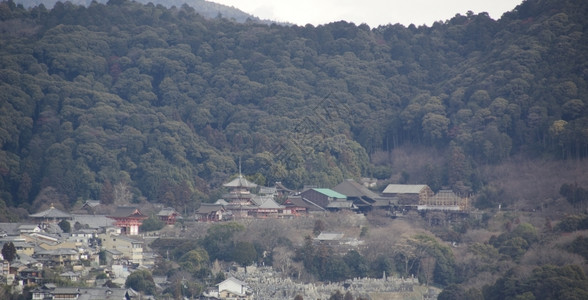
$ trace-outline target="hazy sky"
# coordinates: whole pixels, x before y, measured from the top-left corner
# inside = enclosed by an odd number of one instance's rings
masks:
[[[464,15],[470,10],[475,13],[486,12],[494,19],[499,19],[504,12],[514,9],[523,0],[208,0],[234,7],[260,18],[292,23],[302,26],[308,24],[319,25],[342,20],[355,23],[357,26],[364,22],[373,28],[382,25],[401,23],[406,26],[411,24],[431,26],[436,21],[444,21],[453,17],[458,13]]]

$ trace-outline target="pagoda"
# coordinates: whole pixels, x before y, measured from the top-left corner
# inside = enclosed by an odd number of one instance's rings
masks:
[[[227,183],[223,184],[223,186],[229,188],[229,193],[223,195],[224,200],[228,202],[226,209],[232,213],[234,218],[243,218],[249,216],[249,211],[255,208],[252,201],[253,194],[251,193],[251,189],[256,188],[258,185],[249,181],[240,174],[239,176]]]
[[[248,205],[252,204],[251,201],[252,196],[251,189],[256,188],[258,185],[249,181],[240,174],[239,176],[227,183],[222,185],[230,189],[229,193],[222,196],[230,203],[233,204]]]

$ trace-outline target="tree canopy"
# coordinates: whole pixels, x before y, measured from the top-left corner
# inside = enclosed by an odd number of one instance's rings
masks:
[[[470,165],[499,163],[514,154],[572,159],[588,156],[587,69],[586,1],[527,0],[496,21],[485,13],[461,15],[427,26],[386,25],[375,28],[341,21],[319,26],[289,26],[251,22],[237,23],[225,18],[205,19],[188,6],[168,7],[122,0],[81,6],[57,1],[51,10],[42,5],[26,8],[9,1],[0,4],[0,199],[9,207],[30,207],[42,191],[50,187],[56,191],[51,201],[69,207],[81,199],[102,199],[107,202],[145,199],[183,209],[195,208],[238,169],[237,160],[242,158],[244,174],[257,174],[268,184],[278,181],[295,189],[304,185],[333,186],[344,179],[382,173],[370,160],[371,154],[410,144],[449,150],[463,163],[441,171],[438,185],[461,185],[477,190]]]

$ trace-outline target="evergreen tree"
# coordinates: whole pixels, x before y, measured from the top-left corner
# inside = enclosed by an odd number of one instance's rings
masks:
[[[13,243],[12,242],[8,242],[3,245],[2,250],[1,252],[4,259],[10,262],[12,262],[15,258],[16,260],[17,254],[16,249]]]

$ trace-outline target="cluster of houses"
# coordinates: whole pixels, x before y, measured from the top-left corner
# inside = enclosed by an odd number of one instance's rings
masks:
[[[2,267],[0,274],[2,284],[11,286],[18,291],[27,286],[36,286],[32,291],[32,299],[138,299],[141,295],[131,289],[122,288],[128,275],[134,270],[142,268],[150,268],[155,264],[156,254],[144,251],[145,241],[137,235],[142,221],[148,218],[135,207],[116,207],[112,213],[104,215],[86,214],[77,213],[73,214],[57,209],[53,205],[48,209],[29,215],[29,223],[0,223],[0,248],[14,249],[13,257],[1,257]],[[180,214],[169,208],[162,208],[157,215],[165,224],[172,224]],[[73,225],[67,231],[58,225],[64,221]],[[67,283],[67,287],[59,287],[47,281]],[[76,285],[88,288],[71,288]],[[94,206],[91,201],[85,206]]]
[[[106,214],[95,214],[100,202],[88,201],[84,204],[85,213],[68,213],[53,207],[31,215],[28,223],[0,223],[0,247],[13,246],[16,255],[11,259],[1,257],[2,267],[0,278],[4,284],[20,288],[35,286],[32,299],[102,299],[131,299],[140,297],[134,290],[122,288],[128,275],[136,269],[150,268],[155,264],[156,254],[146,251],[145,243],[139,232],[140,225],[149,217],[135,207],[125,206],[117,207]],[[468,199],[460,197],[448,190],[442,190],[435,194],[427,185],[408,185],[390,184],[379,195],[355,180],[346,180],[331,189],[325,188],[307,188],[299,192],[289,190],[279,183],[272,187],[259,186],[240,175],[224,185],[229,192],[215,203],[204,203],[187,219],[204,222],[251,218],[291,218],[316,213],[347,210],[362,213],[374,210],[382,210],[394,213],[412,211],[468,211]],[[208,297],[213,298],[228,294],[235,295],[249,294],[240,288],[232,292],[232,287],[223,293],[223,288],[237,286],[235,279],[229,279],[208,292]],[[172,208],[163,207],[151,213],[165,224],[172,225],[183,217]],[[50,282],[63,282],[74,283],[83,281],[84,288],[59,287],[47,282],[46,270],[52,270]],[[73,225],[66,233],[59,225],[63,220]]]
[[[238,177],[224,185],[230,191],[214,203],[203,203],[196,212],[196,219],[202,221],[217,221],[246,218],[288,218],[308,214],[324,212],[348,210],[360,213],[366,213],[373,210],[384,210],[393,215],[397,215],[412,211],[422,211],[467,212],[469,208],[468,198],[459,196],[450,190],[441,190],[436,194],[426,185],[389,184],[380,194],[374,192],[365,185],[351,179],[345,180],[333,188],[306,188],[300,192],[295,192],[286,188],[278,182],[274,187],[259,187],[242,176]],[[282,204],[277,203],[276,199],[283,199]]]

